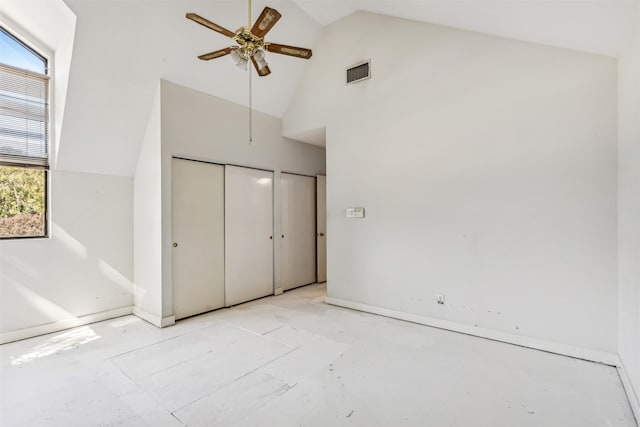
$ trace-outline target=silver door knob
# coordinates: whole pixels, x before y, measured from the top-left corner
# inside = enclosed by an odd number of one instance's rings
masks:
[[[175,241],[173,244],[174,249],[176,247],[178,247],[178,245]]]

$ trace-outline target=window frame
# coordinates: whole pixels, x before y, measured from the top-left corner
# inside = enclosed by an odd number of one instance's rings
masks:
[[[45,65],[45,75],[48,79],[47,92],[48,105],[47,106],[47,116],[45,125],[46,131],[47,158],[46,165],[34,165],[5,162],[0,161],[0,166],[5,167],[20,167],[32,170],[42,170],[44,179],[44,196],[43,235],[16,236],[0,236],[0,242],[18,240],[43,239],[51,239],[51,233],[50,215],[51,187],[51,166],[52,152],[54,148],[52,133],[53,101],[53,79],[51,63],[51,55],[44,54],[43,49],[37,48],[32,42],[30,37],[26,37],[18,31],[16,31],[4,22],[0,20],[0,29],[20,45],[44,61]],[[19,68],[9,64],[4,65],[20,70],[24,70],[29,73],[39,75],[33,71]]]

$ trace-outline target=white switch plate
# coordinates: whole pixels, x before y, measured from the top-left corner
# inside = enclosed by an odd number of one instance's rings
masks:
[[[364,218],[364,208],[360,207],[357,207],[353,208],[347,208],[346,211],[346,217],[349,218]]]

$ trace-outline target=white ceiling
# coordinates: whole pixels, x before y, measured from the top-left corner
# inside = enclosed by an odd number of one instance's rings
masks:
[[[617,1],[613,0],[500,0],[496,1],[476,0],[442,0],[438,1],[424,0],[405,1],[401,0],[389,1],[378,0],[370,1],[292,0],[301,8],[322,25],[327,25],[347,15],[359,10],[442,25],[516,39],[611,56],[617,56],[631,37],[633,22],[633,10],[640,4],[638,0]]]
[[[83,68],[83,73],[108,78],[107,84],[117,83],[117,87],[134,84],[136,91],[144,85],[161,78],[247,106],[249,100],[248,73],[236,67],[230,57],[206,61],[199,60],[196,56],[236,44],[232,40],[185,18],[185,13],[194,12],[232,31],[247,24],[247,2],[243,0],[217,0],[211,1],[189,0],[64,0],[78,18],[74,56],[75,66]],[[253,108],[280,117],[286,108],[305,66],[306,61],[286,56],[269,54],[267,59],[273,74],[261,79],[253,73]],[[291,1],[275,0],[267,3],[282,13],[282,18],[268,35],[267,41],[311,47],[317,38],[321,26]],[[267,4],[266,0],[254,0],[252,9],[253,21]]]
[[[69,81],[59,154],[60,169],[132,176],[159,79],[164,79],[244,105],[249,105],[248,73],[237,69],[229,57],[205,62],[197,59],[197,55],[232,45],[230,40],[185,18],[186,12],[195,12],[233,31],[247,21],[247,0],[1,0],[0,21],[15,23],[15,29],[33,35],[56,52],[56,71],[64,70],[59,61],[69,61]],[[313,48],[324,26],[358,10],[390,15],[517,39],[612,56],[617,56],[632,35],[632,16],[640,1],[507,0],[497,1],[471,0],[419,1],[253,0],[253,20],[266,4],[280,11],[283,16],[267,37],[268,41]],[[268,54],[272,74],[265,78],[253,77],[253,109],[282,118],[305,70],[306,61],[285,56]],[[61,24],[45,11],[51,2],[71,10],[76,17],[75,41],[71,41],[73,56],[60,54],[52,38],[39,32],[43,20],[59,28]],[[323,129],[308,130],[318,138],[323,136]]]

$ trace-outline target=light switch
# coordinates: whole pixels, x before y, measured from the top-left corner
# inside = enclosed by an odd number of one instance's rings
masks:
[[[346,211],[346,217],[349,218],[364,218],[365,212],[363,207],[356,207],[352,208],[347,208]]]

